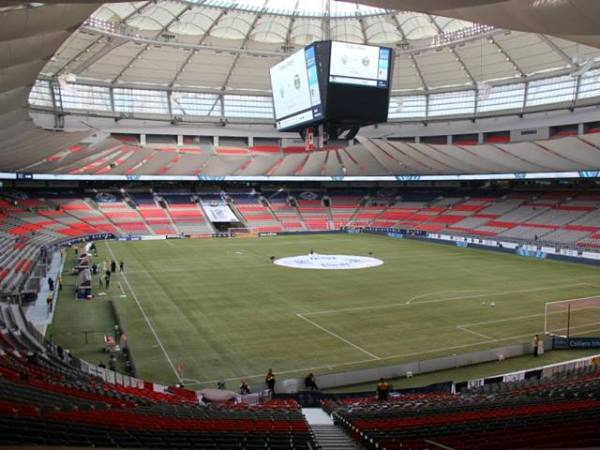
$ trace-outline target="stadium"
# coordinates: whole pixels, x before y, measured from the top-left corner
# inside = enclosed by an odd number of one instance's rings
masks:
[[[592,0],[361,0],[159,0],[101,3],[90,0],[0,3],[0,445],[8,448],[331,449],[547,449],[600,448],[600,51],[600,4]]]

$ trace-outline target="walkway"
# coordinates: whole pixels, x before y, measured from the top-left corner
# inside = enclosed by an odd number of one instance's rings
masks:
[[[59,295],[56,282],[55,284],[53,308],[51,312],[48,311],[47,300],[49,289],[47,280],[49,276],[55,281],[62,272],[63,266],[63,262],[59,250],[53,254],[51,263],[45,278],[40,281],[40,289],[36,301],[25,307],[25,313],[26,317],[36,328],[44,336],[47,328],[52,321]]]
[[[356,443],[345,433],[343,429],[333,424],[332,418],[320,408],[303,408],[302,411],[312,431],[316,442],[321,450],[359,450],[362,448]]]

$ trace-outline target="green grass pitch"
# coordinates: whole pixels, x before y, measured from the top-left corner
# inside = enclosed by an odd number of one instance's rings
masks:
[[[177,381],[174,368],[183,360],[185,384],[193,387],[214,386],[216,379],[237,380],[243,376],[259,383],[270,366],[282,378],[305,375],[309,371],[323,373],[394,364],[530,341],[533,334],[543,332],[544,302],[599,295],[600,287],[597,268],[577,264],[529,259],[513,255],[372,235],[300,235],[268,238],[118,242],[98,243],[99,259],[110,257],[125,261],[125,275],[115,275],[107,295],[88,302],[76,301],[68,296],[70,277],[66,276],[65,291],[57,306],[55,321],[49,332],[61,344],[94,363],[93,349],[100,349],[102,333],[110,332],[110,320],[106,318],[106,301],[113,300],[126,329],[140,377],[171,384]],[[268,258],[307,254],[311,248],[322,254],[374,255],[384,261],[384,265],[371,269],[332,271],[291,269],[273,265]],[[600,323],[591,323],[585,331],[600,330]],[[82,331],[92,330],[84,346]],[[66,270],[70,269],[72,257],[67,261]]]

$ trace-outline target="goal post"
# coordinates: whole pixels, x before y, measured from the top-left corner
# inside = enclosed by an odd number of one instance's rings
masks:
[[[589,297],[551,302],[545,303],[544,320],[544,331],[547,335],[563,337],[600,337],[600,296]]]

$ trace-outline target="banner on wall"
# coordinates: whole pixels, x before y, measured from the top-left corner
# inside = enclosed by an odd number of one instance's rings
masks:
[[[579,255],[578,251],[570,249],[561,249],[560,252],[561,255],[573,257],[578,257]]]
[[[557,336],[553,336],[553,349],[593,349],[600,348],[600,338],[592,337],[572,337],[568,338]]]
[[[590,252],[583,252],[582,255],[585,258],[600,260],[600,253]]]
[[[239,220],[231,210],[229,206],[225,205],[219,205],[215,206],[211,205],[204,205],[204,209],[208,218],[212,222],[239,222]]]
[[[281,181],[291,182],[316,181],[449,181],[476,180],[499,180],[552,179],[595,178],[600,178],[600,171],[592,171],[584,172],[570,171],[568,172],[542,172],[522,173],[435,175],[428,175],[344,176],[319,175],[315,176],[270,176],[266,175],[246,176],[232,175],[222,176],[200,175],[126,175],[106,174],[102,175],[80,174],[53,174],[0,172],[0,179],[23,180],[35,180],[108,181],[195,181],[199,180],[208,181]]]
[[[526,257],[530,257],[540,259],[545,259],[547,254],[541,251],[528,249],[523,247],[519,247],[516,251],[518,255]]]

